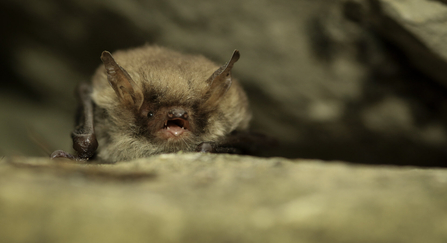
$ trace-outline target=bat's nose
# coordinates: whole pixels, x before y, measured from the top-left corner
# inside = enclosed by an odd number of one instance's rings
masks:
[[[177,108],[172,108],[168,113],[168,117],[171,118],[181,118],[186,120],[188,118],[188,114],[183,108],[175,107]]]

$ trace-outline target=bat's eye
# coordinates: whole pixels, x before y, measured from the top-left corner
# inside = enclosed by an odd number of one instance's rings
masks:
[[[154,117],[152,116],[154,115],[153,112],[149,111],[147,115],[148,118]]]

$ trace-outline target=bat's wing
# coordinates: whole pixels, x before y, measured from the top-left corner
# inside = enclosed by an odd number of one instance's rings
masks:
[[[77,155],[72,155],[61,150],[58,150],[52,153],[51,158],[66,158],[78,160],[83,161],[93,157],[96,151],[98,144],[95,133],[94,128],[94,104],[92,100],[91,95],[92,90],[91,85],[86,83],[81,83],[78,88],[78,94],[79,106],[77,115],[76,120],[76,125],[75,129],[72,133],[73,145],[74,150],[77,152]]]
[[[262,134],[252,132],[244,131],[234,131],[229,135],[222,141],[218,143],[210,142],[204,142],[200,144],[196,147],[196,152],[223,153],[237,154],[250,155],[261,155],[263,150],[273,147],[277,147],[277,143],[276,139],[271,138]]]

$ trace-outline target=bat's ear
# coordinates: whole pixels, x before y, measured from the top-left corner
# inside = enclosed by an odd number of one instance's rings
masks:
[[[221,97],[225,94],[230,87],[232,83],[231,70],[235,62],[240,58],[240,54],[238,50],[234,50],[233,54],[230,60],[226,64],[222,66],[212,74],[210,78],[206,81],[209,86],[209,88],[207,96],[208,98],[204,105],[207,106],[212,105],[216,105]]]
[[[112,87],[120,100],[124,105],[133,106],[139,110],[143,102],[144,98],[143,94],[141,90],[135,83],[127,72],[120,66],[116,62],[110,52],[106,51],[102,51],[101,59],[107,72],[107,78],[109,83]]]

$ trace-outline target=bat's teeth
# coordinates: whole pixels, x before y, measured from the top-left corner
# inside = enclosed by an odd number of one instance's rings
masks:
[[[167,130],[170,130],[170,127],[168,125]]]

